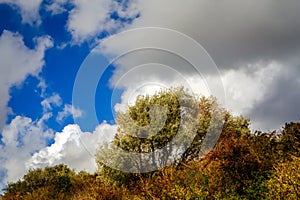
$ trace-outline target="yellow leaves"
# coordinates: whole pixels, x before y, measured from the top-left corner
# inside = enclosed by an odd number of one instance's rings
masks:
[[[300,199],[300,140],[300,123],[294,123],[286,124],[279,138],[274,138],[275,133],[251,133],[249,129],[249,120],[240,116],[233,116],[218,106],[215,98],[194,98],[181,88],[158,92],[152,96],[139,96],[134,106],[129,107],[127,112],[119,113],[117,121],[119,125],[113,144],[138,156],[133,159],[122,151],[111,154],[107,154],[114,149],[108,144],[99,149],[96,158],[99,169],[97,176],[86,173],[76,173],[65,166],[60,165],[53,168],[39,169],[30,172],[24,177],[26,184],[21,181],[12,184],[6,199],[47,199],[49,194],[55,190],[57,199],[193,199],[261,199],[265,198],[276,199]],[[181,124],[181,120],[187,116],[190,121],[182,128],[185,132],[177,142],[189,147],[180,158],[182,162],[178,162],[168,167],[161,168],[154,172],[148,173],[128,173],[105,166],[101,161],[108,160],[116,166],[129,166],[135,170],[145,166],[166,166],[166,157],[176,149],[171,145],[156,156],[152,154],[142,157],[143,153],[153,152],[163,147],[171,141],[177,133]],[[162,128],[160,123],[153,122],[154,127],[150,127],[150,136],[143,138],[136,137],[144,134],[144,127],[151,124],[151,108],[157,105],[162,109],[166,109],[166,119]],[[221,135],[213,150],[203,157],[206,148],[202,148],[204,137],[210,136],[212,137],[220,125],[211,121],[222,122]],[[187,112],[200,109],[200,115],[193,115],[197,112]],[[157,115],[156,120],[162,120],[163,116]],[[194,138],[192,143],[187,142],[189,138]],[[43,185],[47,181],[52,184]],[[196,129],[196,138],[193,133]],[[215,120],[212,115],[216,114]],[[141,162],[143,157],[145,162]],[[223,127],[223,118],[225,122]]]
[[[298,157],[292,156],[292,160],[285,163],[281,163],[276,166],[275,168],[275,172],[268,182],[267,181],[267,185],[269,189],[269,194],[272,199],[299,199],[300,197],[300,158]]]

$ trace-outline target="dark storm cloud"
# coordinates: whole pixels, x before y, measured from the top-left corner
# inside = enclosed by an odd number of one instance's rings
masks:
[[[227,0],[223,1],[213,0],[155,0],[147,1],[139,0],[134,2],[140,14],[138,18],[133,20],[132,24],[125,27],[125,29],[148,27],[159,27],[173,29],[189,36],[205,48],[217,65],[221,73],[209,74],[205,70],[204,79],[210,76],[214,78],[223,78],[225,87],[224,89],[227,93],[227,102],[231,110],[235,113],[251,116],[255,128],[259,128],[258,124],[264,127],[270,126],[270,129],[276,128],[284,122],[295,118],[298,110],[294,108],[299,95],[297,88],[300,88],[298,82],[289,82],[290,77],[300,77],[300,70],[296,70],[300,63],[300,0],[287,0],[283,1],[275,0]],[[186,78],[196,78],[193,69],[180,62],[173,56],[160,52],[152,52],[143,50],[119,59],[119,67],[116,71],[111,82],[116,82],[128,70],[139,64],[155,61],[172,67]],[[133,36],[121,42],[107,44],[108,49],[115,53],[126,45],[134,47],[138,37]],[[136,78],[144,80],[144,75],[132,73],[124,83],[128,90],[133,90],[132,82],[136,83]],[[155,74],[154,80],[160,82],[173,81],[172,76],[166,76],[163,71],[158,69]],[[153,41],[164,43],[169,40],[156,38],[154,34],[143,37]],[[193,54],[192,50],[185,47],[188,54]],[[279,94],[293,91],[291,95],[286,94],[282,96]],[[170,38],[177,44],[178,40]],[[265,75],[268,81],[262,80]],[[285,105],[277,107],[279,103]],[[267,76],[276,78],[267,78]]]
[[[275,0],[237,0],[217,1],[213,0],[185,1],[170,0],[160,1],[152,0],[154,1],[141,1],[139,7],[142,8],[141,17],[134,22],[132,27],[157,26],[174,29],[191,36],[205,48],[216,63],[222,74],[226,74],[230,71],[240,69],[248,76],[253,76],[257,72],[259,68],[264,68],[270,63],[276,63],[281,71],[279,74],[275,73],[277,77],[270,84],[268,82],[266,91],[257,91],[257,93],[266,92],[261,99],[251,98],[255,99],[254,106],[247,113],[240,113],[251,117],[255,128],[271,129],[276,128],[280,128],[284,122],[292,120],[299,120],[300,116],[300,106],[296,106],[300,101],[300,84],[298,80],[300,76],[300,0],[287,0],[283,1]],[[239,84],[233,79],[232,83]],[[239,102],[246,102],[243,99]],[[248,85],[249,88],[253,86]]]
[[[265,98],[254,107],[249,114],[251,118],[255,119],[256,126],[262,128],[260,129],[267,130],[273,128],[279,129],[287,122],[300,120],[300,105],[299,107],[300,99],[300,94],[299,87],[300,89],[299,69],[291,69],[293,70],[286,69],[286,71],[282,72],[282,76],[278,77],[272,89],[265,94]]]
[[[234,0],[220,1],[210,0],[184,1],[172,0],[158,1],[154,0],[152,1],[140,1],[138,6],[141,11],[141,16],[133,23],[132,27],[157,26],[174,29],[182,32],[197,40],[211,55],[220,68],[225,68],[239,67],[248,62],[255,62],[258,60],[266,60],[283,59],[300,48],[300,1],[296,0],[288,0],[284,1],[272,0],[251,0]]]
[[[291,0],[285,1],[275,1],[251,1],[251,3],[245,3],[245,1],[228,1],[232,3],[225,2],[219,8],[208,11],[203,18],[208,20],[200,24],[196,30],[199,36],[198,39],[206,48],[220,68],[227,68],[240,67],[249,63],[254,63],[258,61],[266,61],[275,60],[280,61],[288,59],[290,55],[300,51],[300,1],[295,1]]]

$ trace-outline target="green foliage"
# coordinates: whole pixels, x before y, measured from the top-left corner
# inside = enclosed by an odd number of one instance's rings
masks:
[[[156,170],[162,166],[166,166],[170,160],[174,160],[172,155],[176,149],[172,148],[180,142],[184,146],[188,138],[184,137],[178,138],[178,142],[172,145],[165,146],[171,142],[178,133],[184,129],[189,129],[189,127],[181,127],[183,118],[182,115],[183,111],[187,115],[197,114],[197,103],[192,96],[187,93],[182,87],[165,91],[161,91],[152,96],[140,96],[138,97],[134,106],[130,106],[126,112],[118,114],[117,122],[119,126],[118,131],[114,139],[113,144],[125,151],[134,153],[138,156],[133,157],[127,156],[125,152],[120,151],[103,159],[107,160],[108,158],[113,165],[128,169],[128,171],[152,171],[142,169],[152,169]],[[137,174],[126,173],[106,167],[101,161],[106,153],[111,151],[110,147],[99,149],[99,150],[96,156],[98,165],[102,172],[118,183],[124,183],[129,181],[127,180],[138,180],[141,175]],[[193,122],[195,126],[197,117],[191,117],[189,122]],[[154,152],[157,149],[162,149],[159,153],[147,154],[146,153]],[[142,174],[143,177],[150,175],[148,174]]]
[[[265,133],[257,131],[251,132],[249,128],[250,120],[240,116],[233,116],[218,105],[215,98],[194,97],[181,88],[177,88],[159,92],[153,96],[139,96],[135,105],[129,107],[127,111],[118,115],[118,121],[119,128],[113,143],[117,147],[139,155],[137,161],[120,150],[114,154],[109,154],[113,147],[111,143],[99,149],[96,155],[96,159],[99,169],[95,175],[85,172],[76,173],[63,164],[43,169],[30,170],[22,180],[9,184],[3,199],[300,199],[300,123],[289,123],[285,125],[280,133],[275,132]],[[129,169],[137,170],[148,165],[160,168],[161,169],[148,173],[130,173],[114,169],[107,166],[102,162],[103,158],[109,160],[112,165],[120,167],[129,166]],[[170,156],[176,151],[175,147],[178,143],[187,149],[176,162],[163,168]],[[152,152],[156,149],[161,149],[176,138],[178,139],[174,146],[170,145],[156,157],[142,157],[143,153]],[[211,141],[219,138],[212,151],[209,146],[214,143],[205,142],[205,138]],[[186,124],[184,119],[190,119]]]
[[[155,169],[170,165],[170,161],[179,160],[175,164],[178,166],[191,160],[197,159],[213,145],[210,141],[217,140],[218,134],[221,130],[223,122],[226,112],[218,106],[215,98],[211,98],[197,97],[190,94],[182,88],[173,88],[169,90],[163,90],[152,96],[139,96],[136,101],[135,105],[129,107],[127,111],[123,113],[118,113],[117,122],[119,126],[118,131],[114,139],[113,144],[125,151],[135,153],[137,157],[129,156],[121,151],[116,151],[116,148],[109,145],[97,151],[96,157],[97,163],[101,172],[107,175],[111,180],[115,180],[116,184],[121,184],[137,180],[141,177],[148,177],[152,173],[142,174],[136,174],[124,172],[107,167],[101,160],[109,160],[112,165],[121,168],[125,168],[129,171],[143,171],[143,169]],[[178,160],[178,155],[180,149],[185,149],[185,151]],[[207,143],[203,145],[204,137],[208,138]],[[151,153],[157,149],[161,149],[161,152]],[[114,155],[108,154],[114,150]]]
[[[20,180],[15,183],[9,183],[7,188],[6,193],[21,198],[29,194],[36,193],[43,193],[45,198],[50,199],[56,199],[59,197],[66,197],[69,195],[70,189],[72,186],[71,182],[71,178],[75,175],[74,171],[69,169],[66,165],[61,164],[53,167],[46,167],[44,170],[40,169],[30,170],[23,178],[23,180]]]
[[[284,127],[283,128],[282,134],[280,136],[280,150],[279,148],[282,158],[289,158],[289,154],[295,155],[296,156],[300,156],[300,150],[299,152],[300,144],[300,123],[296,123],[290,122],[292,123],[286,123]]]
[[[180,116],[181,112],[180,103],[178,99],[185,95],[182,90],[178,90],[174,91],[169,91],[165,92],[163,91],[151,97],[147,96],[140,96],[138,97],[134,106],[130,106],[127,112],[118,114],[117,122],[119,126],[118,132],[113,143],[125,150],[140,153],[154,151],[155,149],[163,147],[170,142],[179,129],[180,123]],[[160,111],[165,109],[166,113],[166,116],[155,114],[156,111]],[[152,117],[150,120],[151,111],[154,112]],[[150,122],[154,125],[149,126]],[[159,161],[163,163],[163,160]],[[156,164],[154,160],[154,165]]]

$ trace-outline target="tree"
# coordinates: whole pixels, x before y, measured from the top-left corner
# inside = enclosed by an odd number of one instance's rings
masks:
[[[182,88],[174,88],[167,90],[162,90],[152,96],[139,96],[133,106],[129,106],[128,111],[118,114],[117,122],[119,127],[116,135],[111,145],[103,146],[97,151],[96,158],[100,170],[114,179],[120,182],[127,182],[131,179],[138,179],[140,175],[139,172],[150,172],[169,165],[179,165],[194,159],[199,159],[203,154],[207,153],[217,140],[222,128],[226,112],[218,106],[215,98],[198,97],[190,94]]]
[[[286,123],[280,135],[279,134],[279,139],[277,147],[278,161],[273,167],[274,168],[274,172],[268,181],[267,184],[269,190],[268,195],[273,199],[300,199],[300,123],[290,122],[292,123]]]
[[[289,159],[289,155],[300,156],[300,150],[299,152],[300,146],[300,125],[299,121],[298,123],[290,122],[292,123],[286,123],[281,134],[279,136],[280,141],[279,144],[279,150],[282,155],[281,156],[286,159]]]
[[[269,190],[268,195],[271,199],[300,199],[300,158],[295,156],[291,156],[291,160],[286,162],[281,162],[274,166],[275,172],[268,181],[267,184]]]

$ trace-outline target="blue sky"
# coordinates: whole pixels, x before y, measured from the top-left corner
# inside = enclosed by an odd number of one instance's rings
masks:
[[[62,132],[67,125],[74,124],[74,118],[81,117],[84,122],[78,129],[93,132],[98,124],[105,123],[114,124],[114,110],[111,104],[111,98],[112,90],[109,85],[109,81],[115,66],[103,66],[104,72],[97,86],[97,92],[94,97],[97,119],[97,123],[89,124],[89,113],[79,108],[75,108],[72,104],[72,95],[74,82],[79,68],[93,47],[97,45],[95,41],[103,38],[111,31],[112,33],[122,26],[131,22],[137,15],[130,17],[120,17],[116,11],[107,11],[105,18],[110,18],[119,23],[115,30],[101,29],[90,37],[83,35],[79,42],[67,28],[70,12],[77,6],[66,1],[52,9],[50,5],[54,6],[58,2],[52,1],[28,2],[27,5],[20,2],[0,1],[0,34],[5,41],[12,40],[10,44],[2,44],[2,55],[6,45],[12,48],[12,55],[16,51],[24,51],[24,62],[16,63],[8,59],[18,59],[18,52],[10,58],[3,58],[7,60],[1,64],[2,71],[8,73],[18,73],[19,68],[23,68],[28,63],[32,56],[36,56],[39,62],[32,62],[29,70],[24,70],[19,77],[12,77],[7,81],[3,80],[2,90],[6,93],[7,99],[3,98],[1,103],[7,110],[0,110],[3,114],[1,125],[1,155],[0,180],[2,187],[9,181],[19,179],[25,171],[23,167],[27,159],[43,148],[55,144],[55,132]],[[41,136],[37,143],[26,141],[26,135],[33,131],[38,131],[29,137]],[[9,159],[14,160],[10,164],[15,166],[15,172],[11,176],[8,167]],[[116,2],[116,6],[126,10],[126,1]],[[17,158],[16,153],[25,149],[25,154]],[[39,43],[47,43],[43,48],[39,48]],[[15,68],[8,70],[12,62]],[[116,101],[120,100],[121,89]],[[40,166],[51,164],[47,162]],[[18,143],[12,146],[13,142]],[[48,135],[43,135],[46,131]]]
[[[0,188],[4,188],[7,182],[19,180],[31,168],[64,163],[77,170],[96,171],[94,156],[99,143],[110,141],[116,131],[115,116],[116,111],[123,111],[133,102],[138,94],[152,94],[159,89],[183,85],[196,93],[216,96],[224,107],[235,114],[251,118],[251,129],[268,130],[280,129],[285,122],[299,120],[300,82],[300,37],[300,2],[292,0],[281,2],[253,0],[254,1],[239,0],[216,2],[209,0],[153,0],[149,1],[135,0],[28,0],[0,0],[0,169]],[[188,58],[197,58],[198,55],[211,59],[209,64],[203,61],[200,65],[204,66],[198,74]],[[191,41],[200,46],[201,51],[197,52],[189,45]],[[175,53],[178,46],[184,50],[180,56]],[[160,46],[167,48],[153,48]]]
[[[10,89],[11,98],[7,105],[13,109],[13,114],[9,115],[8,123],[16,116],[20,115],[29,117],[35,120],[40,119],[43,114],[43,110],[41,103],[43,96],[50,96],[55,93],[59,94],[64,104],[72,104],[72,91],[74,82],[78,69],[94,45],[89,41],[79,44],[67,44],[72,42],[72,36],[65,28],[67,22],[68,16],[67,12],[52,16],[51,13],[45,11],[43,4],[41,5],[40,14],[42,22],[39,26],[31,26],[27,24],[23,24],[21,20],[22,16],[17,11],[17,9],[5,4],[0,4],[2,16],[1,27],[0,31],[1,33],[5,30],[15,31],[22,35],[24,43],[29,49],[34,49],[35,45],[33,41],[35,37],[46,35],[52,37],[53,47],[46,50],[44,58],[45,63],[38,77],[29,75],[25,79],[20,85],[14,86]],[[108,97],[111,91],[108,85],[108,80],[112,72],[107,70],[99,84],[99,90],[95,101],[100,100],[99,96],[103,95]],[[110,97],[102,99],[106,102],[97,105],[99,111],[98,116],[100,121],[106,120],[112,123],[115,123],[110,109],[101,108],[101,105],[110,105]],[[61,123],[52,118],[47,121],[47,125],[56,131],[61,131],[64,126],[74,122],[71,115]],[[39,86],[39,78],[46,80],[47,87],[44,93]],[[56,114],[64,108],[57,106],[51,111]],[[97,38],[105,37],[105,33],[98,33]],[[68,45],[63,48],[59,47],[64,44]],[[94,127],[92,127],[87,131],[92,131]],[[64,7],[73,7],[67,5]]]

